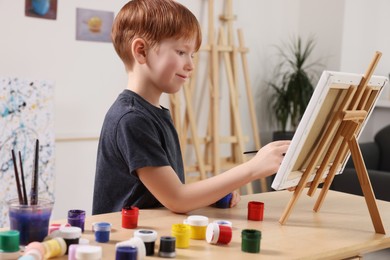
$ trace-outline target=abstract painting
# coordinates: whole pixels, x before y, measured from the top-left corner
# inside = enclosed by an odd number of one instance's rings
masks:
[[[53,105],[54,89],[54,85],[52,82],[43,80],[31,80],[13,77],[0,77],[0,199],[0,227],[9,225],[7,201],[11,199],[17,198],[17,188],[15,178],[14,168],[11,151],[14,150],[16,155],[20,150],[22,159],[27,195],[28,197],[30,192],[34,160],[35,148],[35,143],[38,138],[39,142],[38,194],[39,198],[45,198],[54,200],[54,148],[55,144],[54,133]],[[19,167],[19,161],[17,155],[17,164]]]

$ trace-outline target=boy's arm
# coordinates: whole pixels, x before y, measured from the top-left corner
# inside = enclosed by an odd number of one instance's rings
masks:
[[[278,169],[290,142],[288,141],[277,141],[264,146],[252,159],[225,172],[204,180],[188,184],[182,184],[174,171],[170,166],[156,167],[145,167],[137,170],[138,177],[148,189],[162,204],[173,212],[184,213],[212,204],[227,194],[254,180],[274,174]]]

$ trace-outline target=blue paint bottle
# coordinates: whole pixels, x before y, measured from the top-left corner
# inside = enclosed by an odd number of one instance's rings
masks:
[[[106,222],[98,222],[94,224],[94,230],[95,238],[96,242],[103,243],[105,243],[109,241],[111,226],[112,226],[110,223]]]

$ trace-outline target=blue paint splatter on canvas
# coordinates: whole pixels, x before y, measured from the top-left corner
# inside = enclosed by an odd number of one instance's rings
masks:
[[[35,141],[38,138],[40,143],[39,150],[39,179],[38,183],[39,191],[39,197],[46,198],[54,200],[54,149],[55,143],[54,134],[53,101],[54,85],[51,81],[20,79],[22,78],[0,77],[0,199],[0,228],[9,224],[6,201],[17,197],[16,185],[11,150],[14,149],[16,153],[20,151],[22,155],[23,166],[27,191],[31,190],[30,189],[34,157]]]

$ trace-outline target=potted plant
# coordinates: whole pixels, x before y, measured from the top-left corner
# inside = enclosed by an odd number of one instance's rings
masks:
[[[278,130],[274,132],[273,140],[291,139],[307,106],[313,92],[314,88],[313,82],[318,78],[318,74],[315,69],[319,64],[316,62],[310,62],[309,58],[315,46],[315,42],[314,38],[310,38],[304,43],[300,37],[296,37],[288,44],[282,47],[277,47],[281,59],[280,63],[276,66],[273,81],[269,83],[273,91],[270,101],[274,116],[277,122]]]

